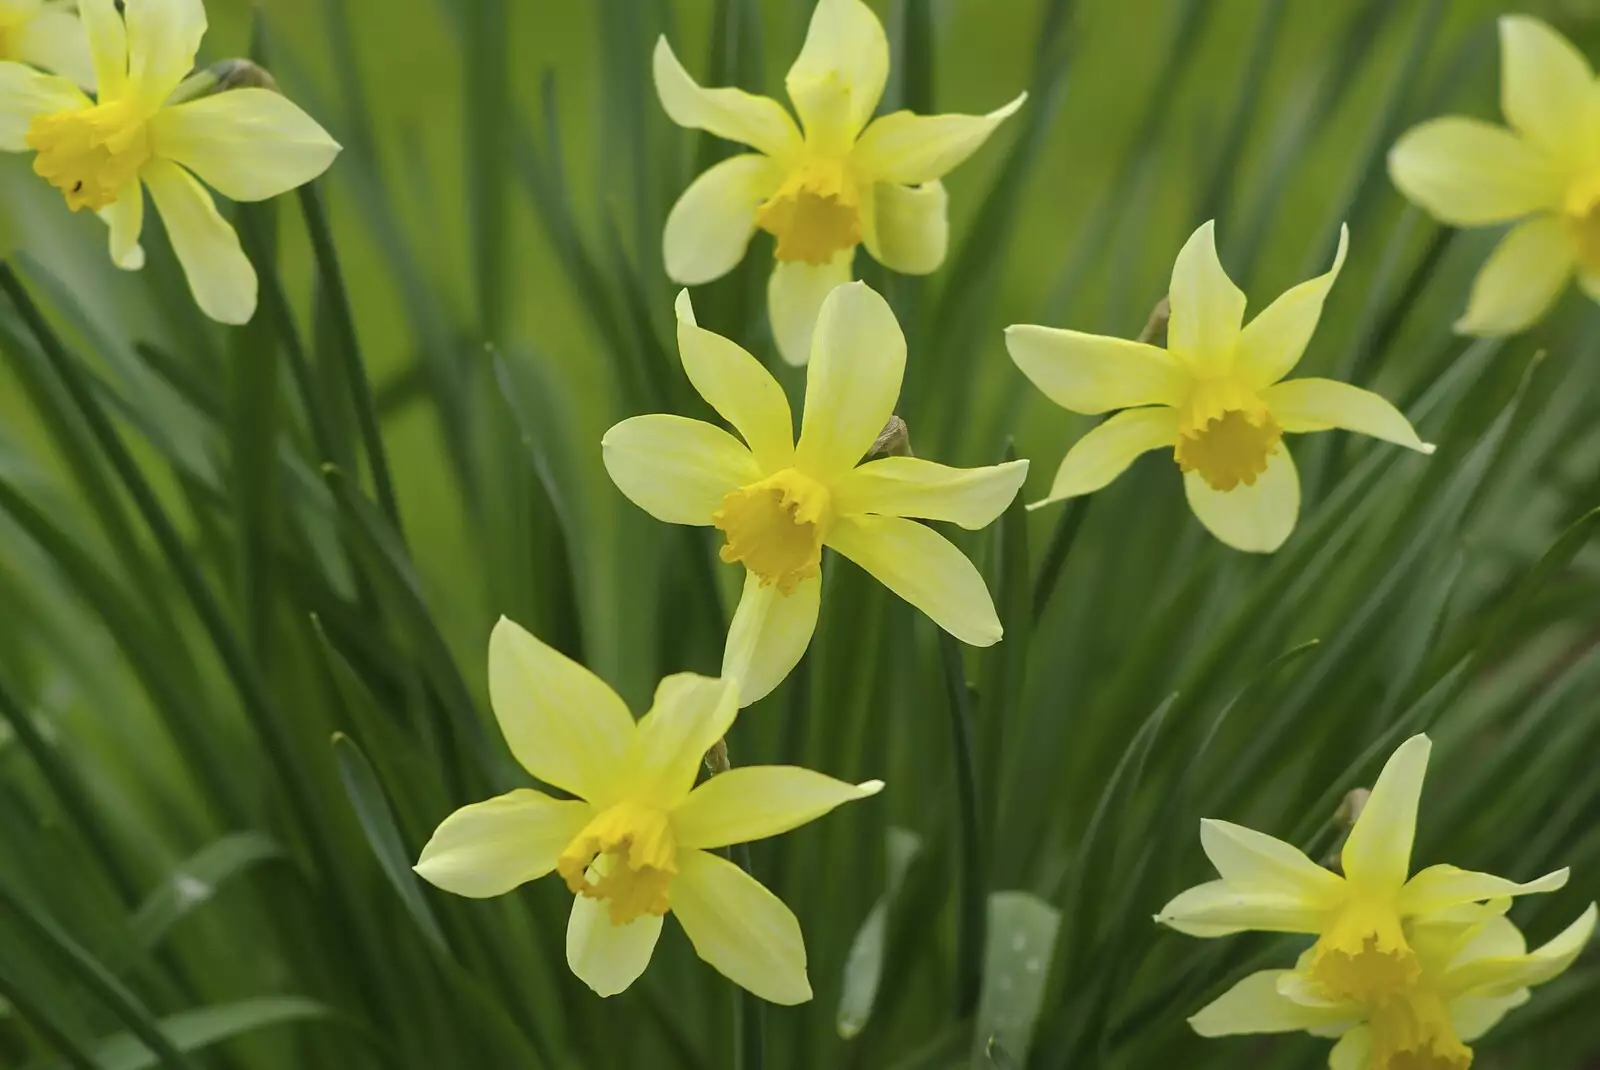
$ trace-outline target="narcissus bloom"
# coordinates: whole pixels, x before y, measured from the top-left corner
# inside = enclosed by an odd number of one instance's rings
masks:
[[[1183,473],[1187,500],[1198,519],[1223,543],[1245,552],[1272,552],[1282,545],[1296,524],[1300,502],[1299,476],[1282,436],[1343,428],[1431,454],[1402,414],[1380,396],[1345,383],[1317,378],[1283,381],[1299,361],[1318,324],[1326,297],[1344,261],[1348,234],[1344,230],[1332,270],[1286,292],[1245,326],[1246,297],[1222,269],[1215,246],[1213,223],[1207,222],[1194,233],[1177,256],[1169,291],[1170,317],[1166,349],[1135,341],[1029,325],[1012,326],[1005,331],[1009,353],[1022,372],[1053,401],[1071,411],[1090,415],[1123,409],[1087,433],[1066,454],[1047,498],[1032,507],[1094,492],[1109,484],[1146,451],[1169,448]]]
[[[1526,884],[1439,864],[1408,877],[1418,809],[1431,746],[1428,736],[1417,735],[1402,744],[1385,765],[1341,852],[1342,876],[1320,866],[1290,844],[1226,821],[1202,821],[1201,844],[1222,878],[1181,893],[1163,908],[1155,920],[1190,935],[1209,938],[1252,931],[1316,934],[1318,938],[1300,970],[1318,1002],[1371,1004],[1412,994],[1423,974],[1416,938],[1418,925],[1452,918],[1452,913],[1485,901],[1557,890],[1565,885],[1569,872],[1563,869]]]
[[[1517,14],[1501,18],[1502,81],[1501,108],[1509,128],[1466,117],[1444,117],[1428,121],[1407,132],[1390,152],[1390,176],[1403,194],[1443,222],[1466,228],[1516,222],[1476,278],[1465,315],[1455,324],[1459,333],[1497,335],[1519,331],[1542,318],[1575,274],[1588,296],[1600,301],[1600,88],[1586,57],[1556,31],[1537,19]]]
[[[49,76],[17,63],[0,63],[0,151],[35,152],[34,171],[61,190],[70,209],[95,211],[110,227],[110,255],[119,268],[142,268],[143,189],[148,188],[201,310],[215,320],[234,324],[248,322],[256,306],[257,278],[232,227],[223,219],[200,179],[235,201],[261,201],[308,182],[327,169],[340,148],[316,122],[280,94],[261,88],[242,88],[186,100],[180,88],[193,67],[208,22],[200,0],[126,0],[126,19],[111,0],[79,0],[78,6],[90,48],[98,93],[92,100],[67,78]]]
[[[621,993],[645,970],[669,911],[677,918],[700,957],[736,983],[768,1001],[790,1005],[811,999],[802,934],[794,914],[766,888],[714,849],[780,834],[883,788],[877,780],[853,786],[801,768],[752,766],[730,769],[695,787],[704,754],[726,734],[737,713],[737,683],[684,673],[662,679],[650,711],[636,722],[622,701],[602,680],[503,618],[490,636],[489,679],[493,709],[514,756],[536,779],[579,797],[562,801],[528,788],[459,809],[441,824],[422,853],[415,872],[443,890],[473,898],[495,897],[555,870],[576,896],[567,931],[567,958],[572,971],[602,997]]]
[[[723,276],[742,259],[756,228],[775,236],[777,262],[768,287],[770,321],[780,352],[790,363],[803,364],[811,352],[810,337],[823,299],[834,286],[850,281],[856,247],[863,243],[879,264],[905,274],[929,274],[942,264],[948,242],[947,195],[939,180],[975,152],[1003,120],[1022,106],[1026,93],[989,115],[917,116],[905,110],[871,121],[889,75],[889,48],[882,24],[861,0],[818,0],[803,48],[785,81],[800,127],[779,102],[731,88],[702,88],[687,73],[663,37],[654,55],[654,80],[666,114],[679,126],[700,129],[757,150],[722,161],[697,178],[674,205],[664,231],[666,273],[680,284],[697,285]]]
[[[823,303],[815,333],[799,442],[783,389],[757,359],[731,341],[697,326],[686,290],[676,302],[681,361],[696,390],[744,439],[708,423],[671,415],[636,416],[611,428],[603,438],[604,462],[618,489],[648,513],[668,523],[716,527],[727,536],[721,559],[746,567],[743,595],[730,627],[721,673],[743,681],[742,706],[755,701],[776,687],[797,663],[811,640],[820,607],[822,547],[833,547],[965,643],[986,647],[1001,639],[1002,628],[982,576],[963,554],[940,534],[911,518],[947,521],[968,529],[984,528],[1005,510],[1026,477],[1026,460],[977,469],[958,469],[911,457],[887,457],[861,464],[894,411],[904,372],[906,343],[893,313],[880,296],[859,281],[836,288]]]
[[[70,0],[0,0],[0,62],[11,62],[29,65],[66,77],[86,89],[94,89],[94,69],[84,29]]]
[[[1302,964],[1295,970],[1267,970],[1250,975],[1189,1020],[1193,1028],[1203,1036],[1306,1031],[1319,1036],[1340,1038],[1328,1057],[1331,1070],[1468,1070],[1473,1061],[1472,1043],[1487,1033],[1511,1010],[1528,1001],[1531,988],[1556,978],[1576,961],[1593,935],[1598,911],[1593,904],[1563,932],[1531,953],[1519,928],[1499,914],[1507,903],[1455,912],[1459,917],[1412,925],[1420,973],[1416,984],[1397,998],[1371,1004],[1324,1000]]]

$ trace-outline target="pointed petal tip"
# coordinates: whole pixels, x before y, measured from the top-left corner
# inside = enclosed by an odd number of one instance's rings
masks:
[[[1436,452],[1437,448],[1436,444],[1424,442],[1417,448],[1420,453],[1431,456]]]
[[[679,289],[674,301],[674,312],[679,325],[698,326],[693,306],[689,288],[685,286]]]
[[[859,783],[856,787],[859,794],[858,798],[865,798],[873,796],[881,792],[886,786],[885,781],[875,779]]]

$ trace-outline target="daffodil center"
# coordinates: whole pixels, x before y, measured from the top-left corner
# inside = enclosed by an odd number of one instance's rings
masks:
[[[556,868],[574,894],[607,901],[611,923],[622,926],[647,913],[663,917],[669,910],[669,887],[677,870],[676,857],[677,845],[668,816],[663,810],[633,802],[622,802],[600,813],[568,844],[559,857]]]
[[[1583,270],[1590,273],[1600,272],[1600,172],[1594,172],[1580,179],[1569,188],[1565,201],[1563,218],[1576,243],[1578,262]]]
[[[1427,990],[1421,990],[1376,1006],[1371,1013],[1373,1040],[1373,1070],[1468,1070],[1473,1062],[1473,1052],[1462,1043],[1451,1021],[1446,1002],[1437,994]]]
[[[713,514],[713,522],[728,538],[720,553],[724,562],[741,562],[760,579],[763,586],[776,584],[785,596],[792,593],[798,583],[819,573],[823,542],[832,517],[830,492],[822,483],[792,467],[725,495],[721,509]]]
[[[813,156],[805,159],[793,169],[779,190],[756,210],[756,223],[777,238],[776,256],[779,260],[804,262],[815,265],[827,264],[840,251],[854,247],[861,239],[860,192],[845,160]]]
[[[128,101],[112,102],[35,117],[26,133],[26,144],[37,152],[33,170],[62,191],[73,212],[85,207],[97,212],[114,202],[151,156],[145,116]]]
[[[1231,491],[1242,483],[1250,487],[1265,470],[1270,457],[1280,446],[1283,430],[1261,399],[1250,388],[1230,380],[1202,380],[1196,384],[1186,405],[1181,408],[1175,458],[1183,472],[1197,471],[1209,486],[1218,491]]]
[[[1418,960],[1403,932],[1398,914],[1391,903],[1360,898],[1348,905],[1333,926],[1320,937],[1313,950],[1307,974],[1335,1001],[1373,1004],[1388,1000],[1414,987],[1422,972]]]

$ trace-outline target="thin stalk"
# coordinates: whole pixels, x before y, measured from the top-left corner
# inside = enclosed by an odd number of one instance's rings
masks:
[[[982,828],[971,722],[971,704],[964,673],[960,642],[942,630],[939,637],[948,700],[959,811],[960,861],[961,868],[957,910],[956,1018],[969,1019],[977,1010],[981,990],[983,949],[985,940],[986,906],[984,899],[984,862],[981,832]]]
[[[737,1070],[763,1070],[765,1049],[765,1007],[761,999],[743,988],[735,985],[734,1025],[736,1062]],[[741,843],[733,847],[734,861],[748,874],[754,876],[749,844]]]
[[[1035,582],[1033,602],[1033,615],[1036,624],[1049,602],[1086,515],[1091,500],[1087,497],[1078,497],[1070,501],[1063,509],[1041,564],[1039,575]]]

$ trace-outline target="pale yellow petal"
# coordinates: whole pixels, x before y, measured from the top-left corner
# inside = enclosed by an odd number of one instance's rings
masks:
[[[826,264],[814,265],[799,261],[777,261],[768,283],[769,316],[776,345],[782,358],[791,365],[805,365],[812,357],[814,333],[822,304],[832,290],[851,281],[855,251],[853,247],[840,251]]]
[[[894,314],[885,300],[861,282],[836,287],[825,299],[819,313],[807,379],[802,428],[796,454],[797,465],[814,476],[826,480],[838,477],[856,466],[881,433],[898,400],[906,359],[906,342]]]
[[[687,290],[677,298],[677,335],[682,366],[698,393],[744,438],[763,473],[771,474],[793,464],[794,437],[792,413],[782,387],[759,360],[731,340],[697,326]]]
[[[813,996],[806,974],[806,950],[797,918],[776,896],[733,863],[703,851],[682,848],[678,855],[679,872],[670,890],[672,910],[701,958],[735,983],[769,1002],[784,1005],[804,1003]]]
[[[667,810],[680,804],[690,792],[707,751],[726,734],[738,711],[737,682],[680,672],[666,677],[658,684],[651,709],[639,720],[635,737],[629,796],[647,800]]]
[[[788,112],[778,102],[734,88],[703,88],[694,81],[676,57],[666,39],[658,39],[653,58],[653,75],[659,98],[670,119],[679,126],[705,130],[719,137],[751,146],[766,155],[781,159],[792,157],[801,147],[801,136]]]
[[[531,789],[520,789],[457,810],[439,825],[422,852],[414,871],[433,885],[454,894],[474,898],[496,897],[552,871],[561,852],[594,816],[593,808],[582,801],[560,801]]]
[[[257,300],[257,277],[232,227],[218,212],[210,194],[194,177],[174,163],[155,157],[141,171],[199,308],[209,317],[224,324],[245,324],[253,317]]]
[[[619,490],[639,507],[664,522],[707,527],[728,493],[761,479],[761,471],[751,452],[730,433],[707,423],[673,415],[659,414],[629,418],[608,430],[602,440],[602,456],[607,470]]]
[[[1509,130],[1479,120],[1459,117],[1443,117],[1422,123],[1405,133],[1390,152],[1388,162],[1391,179],[1403,194],[1442,222],[1460,226],[1476,226],[1503,222],[1559,204],[1567,176],[1558,166]]]
[[[1278,980],[1288,971],[1266,970],[1249,975],[1188,1020],[1195,1032],[1202,1037],[1217,1037],[1234,1035],[1283,1033],[1345,1025],[1353,1026],[1359,1022],[1363,1012],[1358,1008],[1311,1008],[1296,1003],[1279,993]]]
[[[592,672],[542,642],[503,616],[492,631],[489,647],[489,692],[494,713],[512,754],[535,778],[585,799],[602,809],[619,797],[634,732],[634,721],[620,697]]]
[[[763,585],[759,576],[747,570],[741,598],[729,628],[721,670],[724,678],[737,679],[740,684],[740,707],[747,706],[766,696],[788,676],[805,652],[814,633],[820,608],[821,574],[800,582],[787,596],[775,584]]]
[[[1571,234],[1559,217],[1541,214],[1514,227],[1489,257],[1474,282],[1466,313],[1454,326],[1462,334],[1493,336],[1515,333],[1536,323],[1552,308],[1576,268],[1576,246]]]
[[[1215,244],[1214,222],[1208,221],[1195,231],[1180,251],[1173,268],[1169,292],[1170,316],[1168,327],[1168,349],[1202,376],[1226,374],[1230,369],[1239,339],[1246,302],[1245,294],[1233,283],[1220,263]]]
[[[52,7],[41,11],[25,25],[15,44],[19,58],[45,70],[63,76],[91,91],[95,88],[95,67],[83,21],[75,14],[64,8]]]
[[[1396,906],[1403,916],[1426,916],[1466,903],[1472,903],[1505,897],[1553,892],[1565,887],[1570,874],[1568,869],[1558,870],[1530,882],[1520,883],[1491,874],[1469,871],[1444,863],[1424,869],[1411,878],[1402,889]]]
[[[19,153],[32,151],[25,140],[27,132],[35,116],[72,109],[89,107],[92,103],[72,81],[66,78],[43,74],[29,66],[14,62],[0,62],[0,151]]]
[[[143,225],[144,197],[142,183],[136,178],[130,181],[116,200],[98,213],[109,229],[109,250],[112,261],[119,268],[132,271],[139,270],[144,266],[145,256],[140,240]]]
[[[1124,472],[1143,452],[1175,446],[1178,438],[1178,413],[1168,406],[1125,410],[1110,417],[1092,429],[1075,443],[1061,462],[1047,498],[1030,506],[1036,508],[1048,503],[1092,493],[1108,485]]]
[[[649,963],[663,926],[663,917],[645,913],[624,925],[613,925],[606,901],[579,895],[574,900],[566,935],[567,962],[572,972],[598,995],[608,997],[624,992],[642,974]],[[601,867],[610,864],[611,855],[604,855],[591,870],[592,880]]]
[[[1524,988],[1502,997],[1459,997],[1448,1004],[1448,1010],[1452,1026],[1463,1043],[1470,1044],[1487,1034],[1512,1010],[1523,1005],[1531,999],[1531,992]]]
[[[1188,935],[1204,938],[1219,937],[1249,931],[1304,933],[1319,933],[1330,918],[1327,910],[1300,895],[1276,889],[1258,889],[1219,880],[1198,885],[1177,895],[1155,916],[1155,921]]]
[[[1348,384],[1331,380],[1310,378],[1282,382],[1263,391],[1261,397],[1285,432],[1294,433],[1316,432],[1339,428],[1365,434],[1427,454],[1434,452],[1434,446],[1421,441],[1407,419],[1390,403],[1379,395]]]
[[[119,99],[126,91],[129,63],[127,29],[123,17],[116,8],[115,0],[78,0],[77,8],[89,46],[98,94],[102,100]]]
[[[271,198],[312,181],[326,171],[342,148],[308,113],[279,93],[263,88],[239,88],[159,110],[150,122],[151,149],[159,156],[176,161],[231,200],[249,202]]]
[[[1224,544],[1242,552],[1271,553],[1278,549],[1293,531],[1299,512],[1300,490],[1297,470],[1286,446],[1280,445],[1268,460],[1266,469],[1251,486],[1242,484],[1229,491],[1216,491],[1195,471],[1185,473],[1185,492],[1192,511],[1205,527]]]
[[[881,22],[861,0],[817,0],[802,49],[786,76],[786,88],[805,126],[809,140],[833,147],[847,146],[875,111],[887,81],[890,62],[888,41]]]
[[[1252,387],[1259,390],[1278,382],[1294,368],[1301,358],[1319,323],[1327,296],[1342,268],[1348,248],[1349,229],[1342,225],[1338,248],[1333,265],[1328,273],[1298,285],[1288,290],[1245,326],[1241,333],[1235,360],[1235,372]]]
[[[807,769],[787,766],[739,766],[717,775],[698,786],[672,814],[672,828],[680,847],[710,849],[767,838],[790,830],[818,818],[841,805],[877,794],[884,786],[880,780],[853,785]]]
[[[908,275],[926,275],[938,269],[946,257],[949,241],[948,196],[942,183],[935,181],[915,186],[881,183],[874,184],[867,198],[872,210],[863,213],[863,243],[872,257],[890,270]]]
[[[1448,971],[1440,984],[1444,990],[1466,996],[1493,998],[1510,996],[1519,990],[1546,983],[1567,970],[1585,950],[1593,936],[1600,913],[1592,902],[1582,915],[1552,940],[1524,955],[1482,957],[1463,962]]]
[[[1178,406],[1185,401],[1193,379],[1188,369],[1163,349],[1135,341],[1033,325],[1014,325],[1005,329],[1005,341],[1012,359],[1028,379],[1057,404],[1070,411],[1093,415],[1119,409],[1150,405]]]
[[[1329,1053],[1329,1070],[1371,1070],[1372,1060],[1372,1036],[1369,1026],[1360,1026],[1345,1034]]]
[[[876,514],[951,522],[973,531],[988,526],[1009,506],[1027,477],[1028,461],[1020,460],[983,468],[959,469],[912,457],[888,457],[867,463],[846,474],[833,488],[833,506],[840,515]]]
[[[925,524],[895,517],[840,517],[828,535],[827,544],[866,570],[884,585],[929,616],[939,626],[964,643],[984,648],[1000,641],[1003,632],[990,595],[979,571],[953,544]]]
[[[1342,865],[1347,878],[1356,889],[1389,894],[1398,893],[1407,880],[1421,794],[1431,751],[1431,742],[1426,735],[1418,734],[1405,741],[1388,760],[1373,787],[1369,798],[1347,839],[1341,855]]]
[[[1303,897],[1311,907],[1330,910],[1342,903],[1346,895],[1345,882],[1338,876],[1314,862],[1296,847],[1263,833],[1225,821],[1204,818],[1201,823],[1201,844],[1207,856],[1225,881],[1262,890],[1271,889]]]
[[[1591,111],[1595,76],[1585,56],[1564,37],[1539,19],[1523,15],[1504,15],[1499,21],[1502,58],[1502,110],[1509,123],[1551,158],[1575,169],[1590,162],[1594,117]]]
[[[905,185],[916,185],[940,179],[973,155],[1003,122],[1023,106],[1028,95],[1024,92],[1003,107],[982,116],[956,114],[920,116],[907,111],[899,111],[876,120],[862,135],[851,157],[852,163],[860,174],[872,181]]]
[[[675,203],[668,216],[663,237],[663,254],[666,273],[674,282],[695,286],[718,278],[732,270],[743,257],[756,228],[756,209],[775,192],[784,177],[782,167],[765,155],[744,154],[721,161],[697,177]]]
[[[1578,281],[1579,285],[1585,294],[1593,300],[1600,302],[1600,272],[1583,271],[1579,274]]]
[[[202,0],[137,0],[126,5],[126,18],[130,90],[151,108],[163,102],[193,69],[208,24]]]

